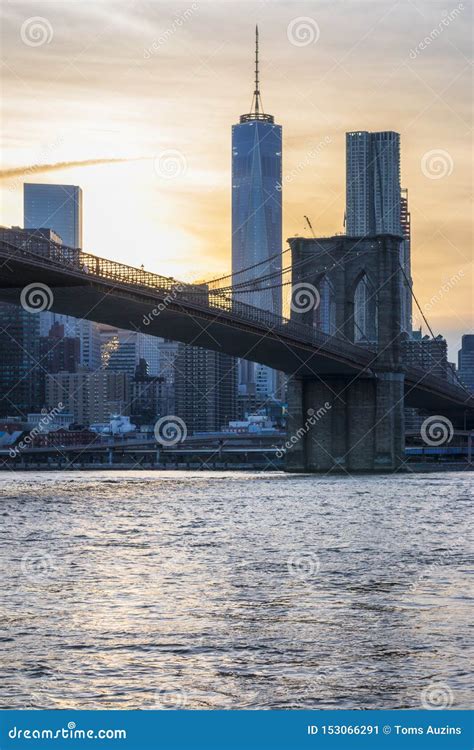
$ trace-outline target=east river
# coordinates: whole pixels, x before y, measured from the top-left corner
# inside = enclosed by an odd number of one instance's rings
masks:
[[[0,708],[198,709],[421,708],[427,700],[458,708],[468,708],[472,589],[468,583],[472,473],[446,473],[403,476],[324,477],[234,472],[133,472],[1,473],[0,478],[0,561],[1,565]]]

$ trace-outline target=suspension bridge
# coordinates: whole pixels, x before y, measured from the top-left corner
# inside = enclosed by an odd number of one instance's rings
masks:
[[[400,292],[399,237],[384,234],[375,238],[353,238],[342,236],[320,239],[294,238],[282,255],[283,271],[269,272],[268,259],[236,274],[193,285],[58,244],[38,234],[15,242],[0,238],[0,301],[21,304],[26,310],[44,309],[202,347],[257,362],[289,375],[289,435],[300,435],[287,454],[287,469],[295,471],[396,470],[403,465],[403,407],[413,406],[447,418],[463,429],[474,426],[474,397],[459,383],[451,383],[419,368],[404,366],[400,322]],[[318,294],[324,282],[332,291],[330,323],[324,332],[315,316],[318,300],[300,310],[292,303],[288,318],[250,304],[274,287],[281,287],[289,297],[295,289]],[[367,302],[372,331],[367,337],[359,337],[353,290],[363,274],[373,290]],[[307,416],[324,408],[328,414],[314,425]]]

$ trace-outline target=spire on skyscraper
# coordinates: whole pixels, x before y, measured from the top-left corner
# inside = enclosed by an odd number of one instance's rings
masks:
[[[264,113],[261,95],[259,85],[259,37],[258,24],[255,28],[255,85],[250,112],[250,113],[241,116],[241,122],[255,119],[273,122],[273,117]]]
[[[263,106],[261,101],[261,97],[259,89],[259,61],[258,57],[259,47],[259,38],[258,25],[256,25],[255,30],[255,89],[254,91],[251,109],[251,113],[255,113],[258,118],[260,107],[263,115]]]

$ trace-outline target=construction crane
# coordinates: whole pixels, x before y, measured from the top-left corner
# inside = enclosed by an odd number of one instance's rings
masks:
[[[304,217],[309,227],[312,234],[313,238],[316,238],[315,231],[314,233],[313,227],[310,220],[308,216],[305,215]]]

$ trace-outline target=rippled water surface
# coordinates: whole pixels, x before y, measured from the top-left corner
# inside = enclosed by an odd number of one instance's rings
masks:
[[[470,607],[468,536],[472,474],[452,473],[390,477],[326,478],[277,474],[140,472],[80,473],[0,474],[0,558],[1,562],[0,705],[5,708],[404,708],[419,708],[422,692],[437,682],[448,687],[453,708],[468,708]]]

